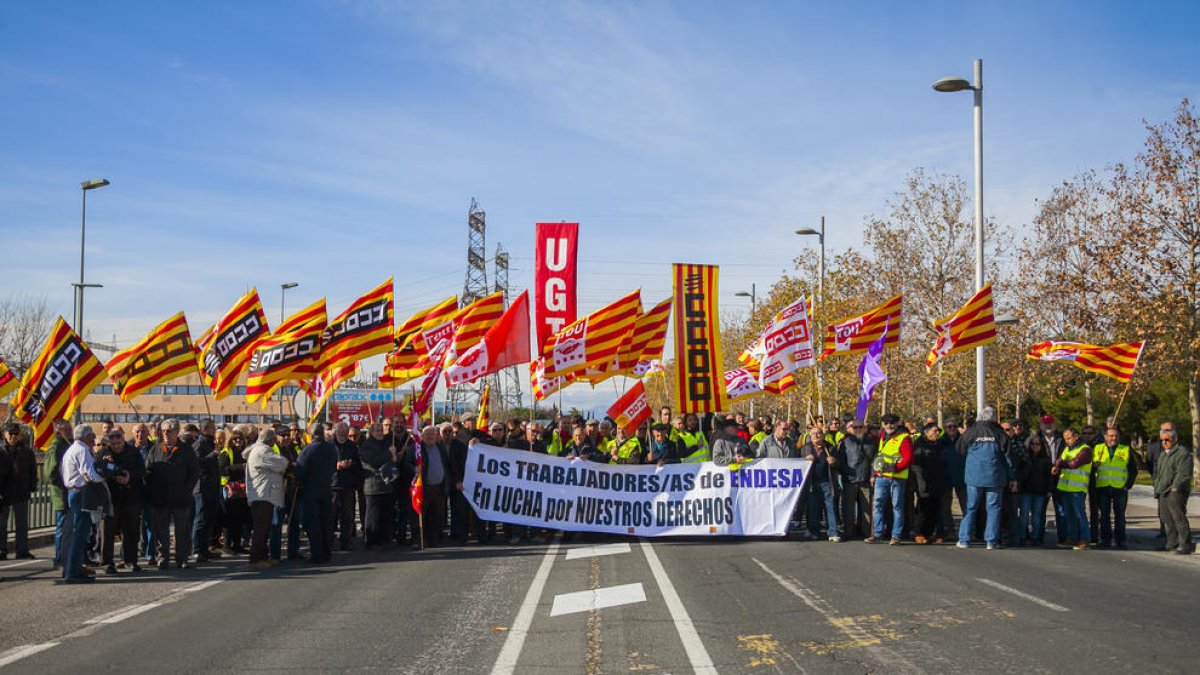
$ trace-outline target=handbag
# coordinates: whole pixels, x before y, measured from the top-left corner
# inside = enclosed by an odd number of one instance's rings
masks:
[[[100,510],[104,508],[106,503],[106,490],[102,482],[92,482],[88,481],[82,488],[82,510],[89,511]]]

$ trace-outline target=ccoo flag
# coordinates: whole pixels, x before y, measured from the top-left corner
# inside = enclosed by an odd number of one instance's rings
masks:
[[[643,383],[639,380],[607,410],[607,415],[613,419],[617,427],[631,433],[644,422],[652,417],[652,413]]]
[[[954,313],[934,323],[937,338],[926,359],[927,370],[947,356],[965,351],[994,342],[996,338],[996,329],[994,315],[992,285],[989,283],[981,289],[962,307]]]
[[[675,263],[672,268],[675,327],[674,331],[676,366],[674,389],[680,411],[684,413],[718,412],[728,408],[728,397],[726,392],[718,313],[718,291],[719,269],[715,265],[683,264]]]
[[[436,334],[439,326],[446,326],[445,331],[452,335],[454,319],[458,312],[458,300],[453,296],[410,317],[396,329],[393,342],[395,346],[387,355],[384,370],[380,378],[380,387],[396,387],[427,372],[428,362],[426,343],[424,339],[425,330],[429,330]]]
[[[327,321],[325,301],[322,299],[287,319],[271,336],[260,341],[256,347],[250,361],[246,388],[247,402],[252,403],[261,400],[264,408],[275,390],[292,380],[305,380],[316,374],[319,363],[321,337]]]
[[[53,420],[69,418],[86,397],[104,378],[106,371],[87,346],[63,319],[59,316],[41,352],[25,372],[20,388],[9,404],[15,416],[34,428],[34,447],[44,447],[53,435]]]
[[[1027,359],[1053,361],[1070,361],[1077,367],[1087,371],[1110,377],[1127,384],[1131,379],[1144,347],[1145,341],[1106,346],[1069,342],[1048,341],[1039,343],[1031,347],[1027,355]]]
[[[758,364],[759,385],[764,388],[781,381],[803,367],[811,366],[815,363],[811,332],[811,324],[805,300],[803,296],[777,313],[766,326],[756,342],[740,354],[738,358],[744,364]]]
[[[325,328],[322,338],[319,371],[324,372],[336,369],[372,356],[387,352],[393,344],[392,324],[393,304],[393,284],[390,276],[384,283],[357,299]]]
[[[888,301],[861,314],[827,326],[824,352],[821,356],[821,360],[831,355],[849,355],[863,352],[883,334],[888,334],[884,346],[898,344],[900,337],[900,321],[902,305],[902,295],[898,295]],[[897,326],[895,331],[885,331],[885,327],[894,322]]]
[[[444,357],[451,363],[466,351],[480,342],[493,324],[499,320],[504,311],[504,296],[501,291],[477,300],[459,311],[452,325],[452,330],[448,332],[435,328],[424,332],[426,344],[430,352],[430,366],[438,365],[439,357]],[[444,339],[449,336],[453,337],[452,341]]]
[[[269,335],[269,330],[260,300],[256,289],[252,289],[238,300],[232,308],[197,341],[201,377],[213,393],[214,399],[219,400],[225,397],[232,391],[239,376],[247,366],[252,353],[259,340]]]
[[[484,376],[508,367],[530,362],[530,319],[528,291],[524,291],[517,299],[487,331],[479,341],[461,354],[454,363],[445,369],[446,385],[451,386],[467,382],[473,382]]]
[[[122,402],[127,402],[155,386],[194,372],[197,367],[196,353],[191,341],[189,328],[184,313],[181,311],[155,328],[136,344],[115,354],[106,365],[106,369]]]

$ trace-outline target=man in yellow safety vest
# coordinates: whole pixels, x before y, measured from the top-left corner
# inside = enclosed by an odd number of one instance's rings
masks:
[[[709,444],[700,428],[698,417],[693,413],[688,413],[684,419],[684,429],[679,431],[678,442],[682,462],[689,463],[710,461],[712,456]]]
[[[1077,550],[1085,550],[1089,547],[1090,533],[1090,526],[1085,503],[1090,477],[1092,462],[1092,450],[1082,439],[1076,429],[1070,428],[1062,432],[1065,446],[1051,472],[1058,477],[1057,489],[1064,507],[1064,517],[1066,521],[1065,540],[1059,543],[1072,546]]]
[[[891,545],[899,544],[905,530],[905,495],[909,466],[912,460],[912,443],[898,416],[889,413],[882,418],[883,431],[879,439],[879,450],[874,459],[871,482],[874,488],[873,533],[864,542],[873,543],[881,541],[885,534],[886,512],[890,505],[892,516]]]
[[[1115,545],[1121,549],[1126,549],[1126,510],[1129,490],[1136,479],[1138,471],[1135,458],[1129,446],[1119,443],[1119,430],[1111,426],[1104,432],[1104,442],[1093,447],[1093,463],[1096,475],[1095,492],[1100,510],[1100,545],[1106,547],[1113,545],[1115,536]]]

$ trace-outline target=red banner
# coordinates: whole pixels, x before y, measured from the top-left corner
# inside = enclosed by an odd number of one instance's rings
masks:
[[[616,401],[607,411],[608,416],[613,418],[618,427],[632,433],[644,422],[652,417],[652,413],[643,383],[639,381]]]
[[[577,299],[576,295],[577,267],[578,223],[561,223],[537,223],[535,237],[535,299],[536,351],[540,353],[549,338],[577,319]]]

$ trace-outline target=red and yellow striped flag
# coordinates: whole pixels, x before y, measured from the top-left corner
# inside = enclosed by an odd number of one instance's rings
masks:
[[[197,357],[199,361],[201,378],[211,390],[215,400],[221,400],[233,390],[238,378],[248,365],[252,353],[259,340],[270,334],[263,309],[256,289],[252,289],[235,303],[233,307],[197,341]]]
[[[127,402],[155,386],[175,379],[195,371],[197,367],[196,354],[190,338],[190,333],[185,314],[181,311],[155,328],[136,344],[115,354],[106,365],[106,369],[122,402]]]
[[[1,358],[0,361],[0,399],[4,399],[10,393],[19,386],[19,382],[15,376]]]
[[[880,337],[889,326],[884,346],[899,344],[902,294],[859,315],[848,318],[827,326],[824,350],[821,360],[831,355],[850,355],[865,352],[869,345]]]
[[[637,331],[638,323],[644,315],[642,311],[642,306],[639,298],[637,305],[637,318],[634,323],[634,329],[628,332],[619,344],[616,355],[609,361],[588,366],[572,374],[576,381],[590,384],[593,388],[598,384],[611,378],[622,374],[622,353],[629,362],[631,366],[636,363],[637,353],[633,353],[633,341]]]
[[[981,289],[962,307],[954,313],[934,323],[933,327],[937,333],[937,338],[928,355],[925,364],[928,369],[947,356],[969,350],[996,341],[996,328],[994,316],[992,285],[989,283]]]
[[[479,406],[479,410],[475,427],[477,429],[486,430],[490,425],[490,413],[489,409],[490,389],[490,383],[486,384],[480,399]]]
[[[273,392],[290,381],[308,379],[317,373],[321,349],[321,339],[327,320],[325,300],[323,298],[288,318],[271,336],[260,341],[256,347],[250,361],[246,388],[247,402],[252,403],[260,400],[265,408]]]
[[[440,325],[449,324],[448,332],[452,335],[454,319],[458,311],[457,297],[451,297],[411,316],[396,329],[393,342],[395,346],[387,355],[385,366],[380,378],[380,387],[396,387],[426,373],[428,369],[427,351],[424,336],[426,330],[436,333]]]
[[[1073,342],[1045,341],[1032,346],[1027,355],[1027,359],[1050,361],[1069,361],[1081,369],[1110,377],[1127,384],[1131,379],[1144,347],[1145,341],[1141,341],[1103,346]]]
[[[315,401],[310,423],[318,417],[329,397],[342,383],[358,374],[361,362],[353,361],[337,368],[322,372],[314,379],[301,381],[300,387],[309,397]]]
[[[24,374],[20,388],[9,404],[15,416],[34,428],[34,447],[44,447],[53,437],[53,420],[69,418],[82,402],[105,377],[106,370],[87,346],[63,319],[59,316],[41,352]]]
[[[649,373],[651,362],[662,358],[666,335],[669,327],[673,298],[667,298],[640,316],[636,322],[627,344],[618,355],[617,362],[620,373],[628,377],[640,378]]]
[[[393,281],[390,276],[384,283],[357,299],[327,326],[322,337],[320,364],[318,369],[321,373],[338,369],[371,356],[387,352],[393,344]]]
[[[673,392],[681,414],[727,411],[729,401],[725,385],[718,299],[719,291],[719,267],[715,265],[672,263],[673,303],[675,318],[674,342],[675,366]]]
[[[427,348],[432,359],[436,360],[440,356],[444,356],[446,364],[453,363],[455,359],[480,341],[489,328],[501,317],[505,310],[503,292],[498,292],[479,299],[459,311],[454,323],[453,341],[447,345],[450,349],[449,354],[439,352],[437,340],[441,337],[432,337],[432,334],[426,335]]]
[[[640,290],[635,290],[616,301],[576,321],[554,335],[543,348],[546,366],[546,377],[551,378],[581,371],[588,367],[611,362],[616,356],[622,341],[633,328],[641,309]]]
[[[575,380],[575,375],[573,374],[552,378],[545,378],[545,360],[542,356],[531,360],[529,365],[532,391],[536,400],[542,400],[565,387]]]

